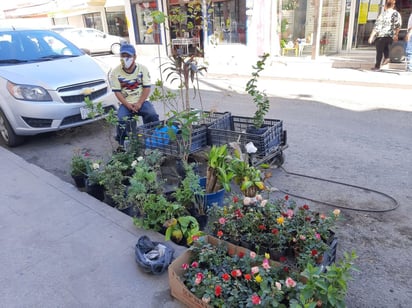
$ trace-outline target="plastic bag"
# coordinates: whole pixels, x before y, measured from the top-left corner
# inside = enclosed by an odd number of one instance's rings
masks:
[[[141,236],[138,241],[135,248],[135,256],[137,264],[146,272],[158,275],[166,271],[170,263],[172,262],[174,253],[174,249],[165,243],[151,241],[148,236]]]

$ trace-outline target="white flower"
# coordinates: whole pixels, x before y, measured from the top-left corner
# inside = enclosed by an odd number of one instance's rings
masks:
[[[257,202],[258,201],[262,201],[263,199],[262,195],[258,194],[255,196]]]
[[[257,149],[253,143],[254,142],[250,142],[245,145],[245,146],[247,153],[252,154],[257,152]]]
[[[243,204],[246,205],[246,206],[251,204],[252,202],[251,198],[249,197],[245,197],[243,200]]]
[[[265,207],[268,201],[269,200],[265,199],[261,201],[260,206],[261,207]]]
[[[142,155],[141,157],[140,155],[137,159],[138,162],[142,161],[143,159]]]
[[[96,163],[96,162],[92,164],[92,168],[95,170],[99,169],[99,163]]]
[[[133,167],[134,168],[137,164],[138,163],[137,160],[134,160],[131,165],[131,167]]]

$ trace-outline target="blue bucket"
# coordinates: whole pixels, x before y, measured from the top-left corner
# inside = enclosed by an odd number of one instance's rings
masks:
[[[216,192],[212,193],[207,193],[203,196],[204,198],[204,205],[208,208],[212,207],[215,204],[220,207],[223,207],[224,203],[224,200],[225,190],[223,187],[222,189]],[[206,186],[206,177],[199,179],[199,183],[203,190]]]

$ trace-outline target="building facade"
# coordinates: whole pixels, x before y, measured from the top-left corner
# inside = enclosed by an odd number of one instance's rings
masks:
[[[169,55],[177,48],[189,49],[196,47],[202,49],[202,55],[225,53],[237,54],[241,51],[256,56],[266,52],[275,55],[281,55],[281,46],[296,46],[296,42],[304,42],[306,47],[301,53],[314,55],[338,53],[356,48],[372,48],[366,43],[376,19],[384,4],[384,0],[209,0],[45,0],[32,0],[3,11],[3,18],[32,20],[36,18],[47,19],[51,25],[69,25],[79,27],[92,27],[111,34],[127,37],[132,44],[136,45],[139,53]],[[412,8],[412,0],[399,0],[396,5],[402,16],[403,22],[402,28],[406,28],[407,21]],[[154,23],[152,11],[161,11],[175,20],[170,26]],[[179,15],[186,15],[182,20]]]

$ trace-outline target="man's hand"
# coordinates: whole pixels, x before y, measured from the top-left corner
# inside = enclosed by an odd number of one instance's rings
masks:
[[[141,106],[139,103],[134,103],[136,104],[129,104],[128,109],[133,112],[136,113],[140,110]]]

